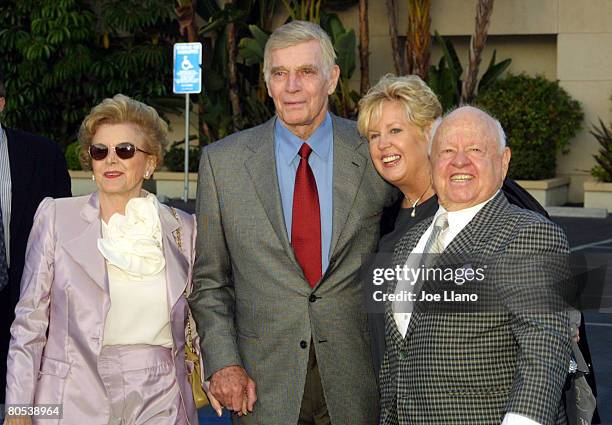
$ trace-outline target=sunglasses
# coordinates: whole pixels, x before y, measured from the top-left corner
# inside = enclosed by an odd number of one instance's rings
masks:
[[[112,147],[117,157],[121,159],[126,160],[131,158],[135,156],[136,150],[150,155],[150,153],[141,149],[137,147],[133,144],[128,142],[118,143],[115,147]],[[105,159],[109,153],[109,147],[103,144],[93,144],[89,146],[89,154],[92,159],[97,161]]]

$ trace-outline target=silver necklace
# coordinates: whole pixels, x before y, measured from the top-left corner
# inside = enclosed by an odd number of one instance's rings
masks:
[[[422,198],[429,189],[431,185],[431,183],[420,196],[416,199],[412,205],[412,209],[411,216],[413,219],[416,215],[416,207]],[[405,196],[405,197],[410,203],[410,199],[409,198]]]

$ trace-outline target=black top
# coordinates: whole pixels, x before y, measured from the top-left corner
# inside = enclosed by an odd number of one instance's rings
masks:
[[[9,284],[0,293],[0,404],[4,403],[5,393],[6,362],[10,338],[10,326],[14,319],[14,312],[20,293],[20,283],[25,260],[25,252],[35,213],[42,199],[46,197],[58,198],[71,196],[71,182],[63,153],[55,142],[40,136],[5,128],[7,139],[12,189],[11,206],[10,241],[11,264],[9,270]]]
[[[413,208],[402,208],[401,205],[403,198],[397,201],[397,204],[390,208],[396,208],[399,204],[399,208],[397,211],[395,220],[392,227],[388,229],[382,229],[384,218],[381,222],[381,238],[378,247],[378,252],[385,253],[392,253],[397,242],[416,224],[421,221],[430,217],[434,216],[439,206],[437,196],[434,195],[421,204],[418,204],[414,210],[414,217],[412,216]]]

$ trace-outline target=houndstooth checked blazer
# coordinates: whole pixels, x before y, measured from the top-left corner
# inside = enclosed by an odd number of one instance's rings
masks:
[[[560,407],[561,394],[569,363],[570,347],[568,316],[566,312],[527,314],[510,309],[464,314],[424,313],[417,303],[404,339],[399,332],[389,307],[386,314],[386,350],[380,375],[381,395],[381,425],[416,424],[444,424],[487,425],[500,424],[508,411],[528,417],[544,425],[563,423]],[[500,191],[455,238],[444,253],[473,253],[501,259],[499,267],[509,273],[501,273],[506,288],[511,288],[514,301],[521,304],[538,297],[535,282],[551,284],[557,272],[543,258],[556,255],[564,259],[570,254],[565,234],[558,226],[538,214],[511,205]],[[397,243],[394,255],[394,264],[403,264],[431,222],[431,218],[417,225]],[[505,260],[516,254],[527,255],[531,260],[517,268]],[[561,273],[568,273],[563,264]]]

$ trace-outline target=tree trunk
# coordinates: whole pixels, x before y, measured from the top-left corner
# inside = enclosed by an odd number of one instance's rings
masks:
[[[386,0],[386,4],[389,28],[389,33],[391,41],[392,53],[395,71],[395,74],[399,76],[402,74],[403,68],[398,42],[397,26],[396,11],[396,5],[395,0]]]
[[[359,0],[359,38],[360,74],[360,93],[362,96],[366,94],[370,86],[369,79],[369,38],[368,15],[368,0]]]
[[[469,52],[469,63],[466,77],[463,83],[461,101],[462,104],[471,102],[474,98],[478,77],[478,73],[483,51],[485,46],[493,8],[494,0],[479,0],[478,2],[475,23],[475,34],[471,37]]]
[[[424,80],[427,80],[430,54],[430,0],[410,0],[408,6],[408,24],[405,48],[405,68],[404,70],[406,74],[415,74],[419,76]]]
[[[175,10],[179,24],[180,34],[187,37],[188,42],[198,42],[197,29],[195,21],[195,0],[183,0],[180,5],[175,8]]]
[[[229,23],[227,26],[227,37],[228,59],[229,94],[232,111],[232,121],[235,132],[241,129],[241,108],[239,94],[238,80],[236,64],[237,53],[236,32],[236,27],[235,23]]]

